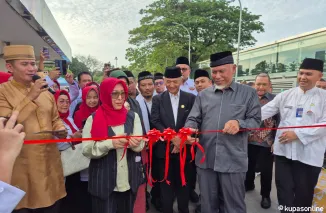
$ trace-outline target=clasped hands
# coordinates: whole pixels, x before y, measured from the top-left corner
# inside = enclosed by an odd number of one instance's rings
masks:
[[[140,137],[129,137],[124,138],[121,138],[113,139],[112,142],[115,149],[124,148],[127,142],[128,143],[130,148],[138,147],[142,141],[148,141],[148,139]],[[126,136],[126,134],[122,134],[124,135],[119,135],[122,136]]]

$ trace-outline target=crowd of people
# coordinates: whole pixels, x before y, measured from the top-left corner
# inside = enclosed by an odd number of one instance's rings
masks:
[[[11,45],[4,47],[4,56],[8,73],[0,73],[0,166],[2,173],[0,177],[0,212],[29,213],[59,213],[63,212],[90,213],[145,213],[149,208],[150,201],[158,212],[173,213],[173,202],[177,200],[179,213],[189,213],[189,202],[198,203],[196,213],[246,213],[245,193],[255,189],[254,180],[258,169],[261,174],[261,207],[267,209],[271,207],[270,193],[272,188],[273,166],[275,160],[275,180],[279,205],[290,207],[311,207],[314,191],[323,162],[326,144],[326,132],[324,127],[284,129],[275,130],[276,127],[284,127],[308,125],[326,125],[326,97],[325,82],[323,78],[324,61],[308,58],[304,59],[298,71],[298,86],[277,95],[272,95],[272,81],[267,73],[259,73],[251,85],[237,83],[232,79],[237,69],[230,51],[214,53],[210,57],[211,72],[202,69],[194,70],[194,79],[190,78],[191,68],[187,57],[178,57],[174,66],[166,68],[164,73],[140,72],[136,78],[131,71],[111,70],[108,65],[103,72],[103,80],[100,84],[94,83],[91,73],[81,71],[75,80],[72,74],[65,75],[69,90],[62,89],[57,80],[61,74],[55,69],[44,76],[42,59],[37,67],[33,47],[25,45]],[[162,132],[169,127],[176,132],[185,127],[194,133],[188,136],[184,146],[180,147],[181,139],[177,134],[169,143],[162,138],[153,145],[153,156],[149,155],[147,133],[154,128]],[[191,145],[198,142],[204,149],[204,153],[196,149],[195,161],[191,161]],[[24,139],[29,141],[55,139],[57,143],[22,144]],[[179,156],[184,147],[185,165],[181,163]],[[184,172],[187,185],[183,185],[180,169]],[[153,163],[148,177],[148,161]],[[59,141],[72,138],[73,142]],[[194,190],[199,183],[199,194]],[[149,189],[148,180],[154,186]],[[41,77],[35,81],[35,74]],[[218,133],[211,130],[223,130]],[[197,139],[197,132],[202,132]],[[75,142],[82,138],[87,140]]]

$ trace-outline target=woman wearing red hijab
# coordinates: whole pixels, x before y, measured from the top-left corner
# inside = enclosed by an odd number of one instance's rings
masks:
[[[9,73],[8,73],[0,71],[0,84],[4,83],[8,81],[9,81],[9,79],[13,76]]]
[[[99,92],[97,87],[95,86],[87,86],[83,88],[82,93],[82,102],[78,110],[74,115],[74,120],[77,127],[81,129],[83,128],[83,124],[90,115],[96,111],[99,105]]]
[[[66,177],[65,186],[66,186],[67,196],[63,200],[60,213],[69,213],[74,212],[83,213],[87,213],[91,212],[91,204],[90,195],[88,192],[88,174],[87,176],[88,170],[86,170],[76,173]],[[71,102],[70,97],[68,92],[64,90],[58,90],[54,95],[60,117],[64,123],[65,126],[68,132],[67,138],[82,138],[82,135],[78,128],[71,117],[69,117],[69,110]],[[71,147],[71,143],[59,143],[57,144],[59,151],[63,151]],[[85,181],[85,175],[87,178]]]
[[[84,141],[83,154],[87,157],[91,158],[89,169],[89,191],[92,196],[92,213],[115,213],[120,212],[129,213],[133,213],[133,208],[138,188],[145,182],[144,168],[142,164],[140,151],[144,148],[145,143],[142,137],[132,137],[130,138],[125,137],[114,139],[108,139],[100,141]],[[87,119],[83,132],[83,138],[103,138],[117,136],[138,135],[142,135],[142,128],[140,119],[137,113],[129,111],[125,108],[124,104],[128,95],[128,90],[126,84],[121,80],[114,78],[107,78],[100,84],[100,93],[101,105],[95,113]]]

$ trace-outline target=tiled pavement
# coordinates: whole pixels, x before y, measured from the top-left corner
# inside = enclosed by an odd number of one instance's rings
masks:
[[[260,193],[260,176],[257,176],[255,180],[256,189],[254,191],[248,192],[246,193],[246,197],[245,199],[247,207],[247,213],[278,213],[277,206],[277,202],[276,189],[274,180],[273,180],[271,196],[272,204],[271,208],[266,210],[261,208],[260,205],[261,198]],[[190,213],[194,213],[196,205],[192,203],[190,203]],[[158,213],[152,205],[147,213]],[[175,201],[174,205],[174,209],[175,213],[177,213],[177,204]]]

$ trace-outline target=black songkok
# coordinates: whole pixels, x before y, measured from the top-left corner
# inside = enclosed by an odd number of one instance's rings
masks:
[[[169,78],[178,78],[182,76],[181,69],[178,67],[166,67],[164,75],[164,77]]]
[[[319,70],[317,71],[323,72],[324,62],[322,60],[309,58],[305,58],[302,63],[300,67],[300,69],[315,70]]]
[[[215,67],[227,64],[234,64],[233,55],[232,57],[232,52],[228,51],[224,51],[226,52],[219,52],[211,55],[210,58],[211,64],[210,62],[210,67]]]
[[[178,57],[176,61],[176,65],[183,64],[185,64],[189,66],[189,62],[188,58],[181,56],[182,57]]]
[[[161,73],[155,73],[154,76],[154,80],[163,79],[163,76],[165,76]]]
[[[138,76],[138,82],[139,82],[146,79],[152,79],[153,81],[154,77],[150,72],[146,71],[143,71],[139,73]]]
[[[134,79],[134,76],[132,72],[127,70],[123,72],[128,76],[126,77],[133,77]]]
[[[200,77],[206,77],[210,79],[210,77],[209,73],[205,70],[201,69],[197,69],[194,74],[194,80],[195,80]]]

